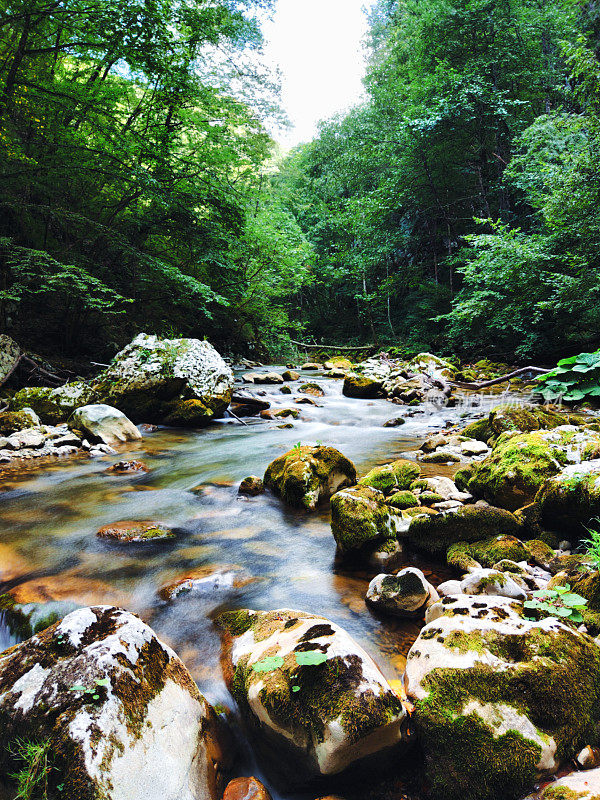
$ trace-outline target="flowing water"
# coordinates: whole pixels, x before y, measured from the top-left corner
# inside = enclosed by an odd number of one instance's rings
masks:
[[[423,407],[407,409],[384,400],[356,400],[341,396],[342,381],[316,377],[325,392],[317,407],[296,404],[276,387],[261,387],[274,406],[300,408],[302,417],[289,429],[277,428],[283,421],[247,420],[247,426],[229,418],[201,431],[157,430],[116,455],[97,459],[82,457],[4,474],[0,497],[0,573],[11,578],[0,585],[0,593],[10,587],[22,603],[64,598],[85,604],[102,602],[121,605],[139,614],[180,655],[209,701],[233,707],[222,678],[219,662],[219,639],[212,621],[217,612],[234,608],[270,609],[288,607],[321,614],[344,626],[375,659],[388,679],[401,677],[407,651],[419,631],[416,624],[376,616],[365,606],[364,598],[370,575],[345,572],[335,561],[335,544],[330,530],[328,507],[312,514],[288,508],[268,493],[254,498],[239,497],[236,488],[245,475],[262,475],[269,462],[299,442],[333,445],[356,463],[359,474],[417,448],[430,432],[470,416],[499,401],[497,395],[470,412],[461,407],[437,411]],[[97,538],[96,531],[105,524],[128,519],[154,520],[176,530],[176,539],[154,544],[121,545]],[[181,595],[165,603],[157,593],[166,584],[189,574],[206,574],[221,570],[221,580],[206,582],[206,590]],[[146,474],[111,475],[105,470],[121,458],[140,458],[150,469]],[[438,567],[417,562],[435,585],[447,577]],[[0,616],[0,651],[15,642]],[[384,429],[384,421],[406,415],[406,425]],[[442,474],[445,468],[430,464],[425,474]],[[274,791],[275,800],[289,796]],[[247,761],[256,774],[259,766]]]

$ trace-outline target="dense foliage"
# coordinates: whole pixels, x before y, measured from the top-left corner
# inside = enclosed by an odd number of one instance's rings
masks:
[[[316,337],[392,342],[519,359],[532,358],[551,360],[569,348],[574,353],[600,340],[599,158],[600,67],[597,57],[599,14],[597,3],[556,0],[379,0],[372,15],[366,103],[342,117],[324,124],[317,139],[290,154],[278,179],[278,190],[316,250],[314,283],[302,290],[304,316]]]
[[[261,45],[260,14],[266,13],[272,0],[194,0],[184,3],[158,0],[7,0],[0,15],[0,318],[3,329],[31,345],[73,352],[111,353],[137,330],[210,337],[225,349],[256,341],[267,327],[272,342],[289,327],[287,299],[306,278],[311,250],[292,216],[277,206],[267,189],[274,146],[261,121],[275,113],[273,87],[254,52]]]

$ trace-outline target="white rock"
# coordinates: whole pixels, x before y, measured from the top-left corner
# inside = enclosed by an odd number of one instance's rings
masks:
[[[521,588],[511,576],[506,573],[502,573],[492,569],[483,569],[473,572],[463,579],[460,584],[462,593],[468,595],[479,595],[483,594],[499,596],[511,598],[517,600],[525,600],[527,596],[526,592]]]
[[[437,591],[440,596],[448,596],[460,594],[462,593],[461,582],[457,580],[448,580],[438,585]]]
[[[119,410],[110,406],[102,404],[96,404],[81,407],[76,410],[69,421],[71,427],[86,432],[93,440],[108,445],[142,439],[141,434],[135,425]]]

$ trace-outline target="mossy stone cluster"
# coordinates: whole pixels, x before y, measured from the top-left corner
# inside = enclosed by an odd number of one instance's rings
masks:
[[[467,425],[461,432],[465,436],[485,442],[496,439],[503,433],[523,433],[545,429],[550,429],[567,424],[571,421],[569,416],[546,406],[527,404],[518,405],[512,404],[500,404],[492,409],[488,415]]]
[[[555,619],[536,623],[523,619],[521,604],[497,598],[445,598],[440,616],[426,625],[409,654],[407,668],[409,697],[417,703],[413,719],[426,757],[427,773],[432,795],[449,800],[516,800],[524,795],[545,772],[552,773],[564,761],[573,757],[583,745],[595,740],[600,722],[600,648],[590,637]]]
[[[519,525],[514,515],[503,509],[486,506],[473,505],[461,507],[457,510],[428,516],[418,516],[412,519],[406,538],[413,549],[439,559],[445,559],[448,548],[458,542],[472,543],[500,535],[513,535],[519,531]]]
[[[586,526],[593,524],[592,520],[600,515],[600,459],[570,466],[544,483],[536,495],[535,500],[541,526],[553,530],[559,531],[562,535],[575,541],[587,535]]]
[[[391,493],[410,489],[413,482],[419,478],[421,471],[419,465],[406,459],[400,459],[391,463],[380,466],[374,468],[359,480],[359,484],[363,486],[368,486],[377,489],[387,495]]]
[[[396,540],[398,531],[398,513],[386,503],[383,493],[371,487],[358,485],[338,492],[331,498],[331,522],[332,532],[338,546],[342,552],[359,550],[366,546]]]
[[[264,484],[290,505],[314,511],[319,501],[328,499],[339,489],[356,483],[356,469],[352,462],[336,449],[331,447],[306,445],[295,447],[274,461],[268,466],[264,476]]]
[[[380,396],[382,390],[383,382],[366,376],[355,373],[351,373],[345,376],[343,387],[343,394],[348,397],[362,399],[371,399]]]
[[[529,553],[524,543],[515,536],[501,534],[471,544],[459,543],[462,547],[462,552],[467,554],[473,559],[484,567],[489,568],[504,560],[515,562],[528,561]]]

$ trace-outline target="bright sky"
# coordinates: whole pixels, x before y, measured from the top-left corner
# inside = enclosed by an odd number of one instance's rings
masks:
[[[298,143],[311,140],[316,135],[316,123],[359,102],[363,91],[361,81],[365,67],[361,41],[368,28],[364,8],[373,4],[374,0],[277,0],[277,8],[272,21],[268,22],[263,28],[266,41],[265,52],[268,60],[278,64],[282,73],[282,95],[283,105],[294,127],[288,131],[274,132],[275,137],[285,149]]]

